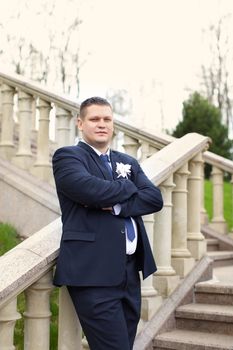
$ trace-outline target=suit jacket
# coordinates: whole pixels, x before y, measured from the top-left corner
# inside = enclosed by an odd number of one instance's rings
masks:
[[[163,203],[160,190],[149,181],[135,159],[126,154],[114,151],[110,152],[114,181],[108,170],[94,150],[82,141],[76,146],[71,146],[58,149],[53,156],[53,168],[56,187],[62,214],[63,232],[54,280],[54,285],[93,286],[112,286],[120,284],[124,278],[126,259],[126,246],[124,217],[132,216],[137,224],[138,234],[138,242],[136,252],[138,270],[142,270],[144,279],[156,270],[156,266],[141,216],[161,210]],[[116,162],[131,165],[131,173],[129,178],[119,177],[116,171]],[[120,215],[114,215],[109,211],[102,210],[102,208],[113,206],[118,203],[122,205]]]

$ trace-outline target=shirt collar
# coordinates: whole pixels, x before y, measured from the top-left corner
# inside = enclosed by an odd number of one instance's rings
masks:
[[[81,141],[86,144],[94,150],[97,154],[99,157],[102,153],[100,151],[88,143],[83,139]],[[109,155],[108,156],[109,158],[110,154],[110,149],[109,147],[105,154]]]

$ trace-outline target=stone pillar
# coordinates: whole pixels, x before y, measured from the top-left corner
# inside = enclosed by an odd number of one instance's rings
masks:
[[[50,318],[51,314],[50,309],[50,294],[53,288],[52,281],[52,269],[47,274],[40,278],[37,282],[32,285],[25,291],[26,301],[26,310],[24,313],[25,320],[24,329],[24,350],[49,350],[50,346]]]
[[[232,191],[232,218],[233,216],[233,173],[231,177]],[[233,236],[233,225],[231,228],[231,232],[230,233],[232,238],[233,238],[232,234]]]
[[[201,168],[203,165],[202,157],[202,153],[198,153],[190,162],[190,175],[188,179],[188,248],[194,258],[198,260],[206,253],[206,242],[204,237],[201,233],[201,224],[200,220],[201,204],[201,172],[202,174]]]
[[[74,141],[73,139],[73,143],[71,143],[71,135],[70,137],[71,131],[70,124],[72,116],[71,112],[57,106],[56,107],[56,137],[57,137],[56,141],[58,148],[60,147],[69,145],[74,144],[75,139]]]
[[[32,159],[31,144],[31,126],[32,110],[32,106],[33,96],[30,95],[20,90],[18,95],[19,105],[19,142],[18,151],[12,161],[14,163],[18,166],[24,169],[28,169],[31,167],[33,158]]]
[[[171,265],[171,250],[172,228],[172,191],[174,187],[173,179],[172,175],[160,185],[161,192],[163,197],[164,205],[163,209],[159,212],[155,214],[154,244],[154,248],[155,258],[158,270],[154,275],[154,286],[161,296],[167,297],[175,288],[179,282],[179,276],[177,276],[174,270]]]
[[[148,158],[158,151],[156,148],[152,147],[149,143],[145,141],[141,141],[141,153],[140,162],[141,162]]]
[[[38,129],[37,120],[37,115],[38,111],[37,108],[37,104],[38,98],[35,96],[33,96],[31,110],[32,111],[31,114],[31,149],[35,149],[36,147],[38,132],[37,127]]]
[[[204,162],[203,165],[201,168],[201,225],[207,225],[209,220],[208,221],[208,216],[207,212],[205,208],[205,183],[204,166]]]
[[[118,144],[117,146],[118,142],[118,130],[115,129],[117,128],[114,128],[113,135],[111,142],[111,147],[113,150],[117,150],[118,148]]]
[[[58,350],[81,350],[81,346],[82,332],[81,328],[76,312],[69,294],[66,287],[61,287],[59,293],[59,320],[58,343]]]
[[[223,234],[227,233],[227,226],[226,222],[224,218],[224,199],[223,180],[223,176],[224,174],[222,170],[214,166],[213,166],[211,174],[212,175],[213,189],[213,217],[210,224],[210,227],[217,231],[219,233]]]
[[[2,88],[2,84],[0,81],[0,135],[1,133],[1,129],[2,115],[2,90],[1,92]]]
[[[173,190],[172,197],[173,208],[172,217],[172,265],[176,272],[180,277],[183,277],[191,270],[195,263],[195,260],[191,256],[191,254],[187,248],[187,178],[189,174],[188,168],[188,164],[184,164],[174,175],[175,190]]]
[[[73,114],[75,113],[70,112],[71,117],[70,122],[70,131],[69,144],[72,145],[76,144],[77,132],[77,115]]]
[[[140,145],[139,144],[138,140],[132,137],[127,135],[128,134],[124,134],[124,142],[123,146],[126,153],[132,156],[137,159],[137,152]]]
[[[52,173],[51,164],[49,158],[49,117],[51,106],[49,102],[40,99],[38,108],[40,113],[39,122],[39,126],[37,142],[37,158],[35,163],[32,169],[31,168],[31,173],[43,180],[48,181],[52,178]]]
[[[89,350],[90,349],[86,338],[85,335],[82,340],[82,350]]]
[[[17,311],[17,300],[16,298],[2,308],[0,310],[0,349],[5,350],[15,350],[14,341],[14,329],[16,320],[20,319],[21,317],[19,313]]]
[[[142,327],[143,326],[145,322],[149,321],[155,313],[156,311],[162,303],[162,298],[155,289],[153,285],[153,275],[151,275],[142,281],[141,288],[142,299],[141,316],[141,322],[140,327]],[[154,214],[149,214],[151,215],[145,215],[143,219],[150,243],[151,247],[153,247],[154,239]]]
[[[2,119],[1,128],[0,151],[0,155],[4,158],[9,160],[13,157],[15,153],[14,136],[14,126],[13,113],[14,97],[15,89],[12,87],[5,84],[3,84],[2,87]]]
[[[32,132],[34,132],[35,134],[36,130],[36,116],[37,108],[36,103],[37,105],[37,99],[33,96],[32,100],[31,111],[32,111],[31,116],[31,128]]]

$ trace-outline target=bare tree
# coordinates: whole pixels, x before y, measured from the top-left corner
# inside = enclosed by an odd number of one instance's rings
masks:
[[[132,108],[132,102],[128,95],[128,92],[124,89],[109,89],[106,94],[106,98],[108,99],[112,106],[114,112],[120,115],[126,115],[130,113]]]
[[[210,61],[207,65],[203,64],[202,67],[202,84],[204,88],[204,93],[210,102],[216,105],[220,109],[223,123],[227,125],[228,129],[233,128],[233,114],[232,107],[233,109],[232,91],[231,74],[229,66],[232,60],[232,48],[229,43],[229,34],[227,26],[230,16],[230,14],[219,19],[216,25],[211,25],[204,34],[209,42],[209,51]]]
[[[81,54],[79,36],[80,38],[79,28],[82,23],[77,10],[71,14],[59,12],[59,6],[62,3],[55,0],[49,2],[45,0],[40,2],[36,9],[32,8],[29,0],[22,0],[20,8],[17,7],[16,12],[11,15],[10,21],[4,24],[4,34],[7,39],[3,51],[3,55],[7,56],[16,73],[24,75],[34,80],[55,85],[66,93],[75,92],[78,98],[80,87],[80,70],[87,60],[82,58]],[[25,12],[29,12],[28,18],[34,18],[35,24],[44,25],[41,41],[34,38],[32,33],[26,31],[18,31],[14,28],[22,28],[25,23]],[[67,6],[71,6],[78,8],[79,1],[75,0],[67,0]],[[59,28],[56,24],[56,21],[59,16],[65,19],[60,21]]]

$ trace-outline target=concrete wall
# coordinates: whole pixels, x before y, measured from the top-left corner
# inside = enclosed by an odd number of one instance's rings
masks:
[[[0,222],[6,222],[12,224],[17,230],[21,236],[26,237],[34,233],[60,216],[60,211],[55,189],[54,187],[38,179],[8,162],[0,159]]]

